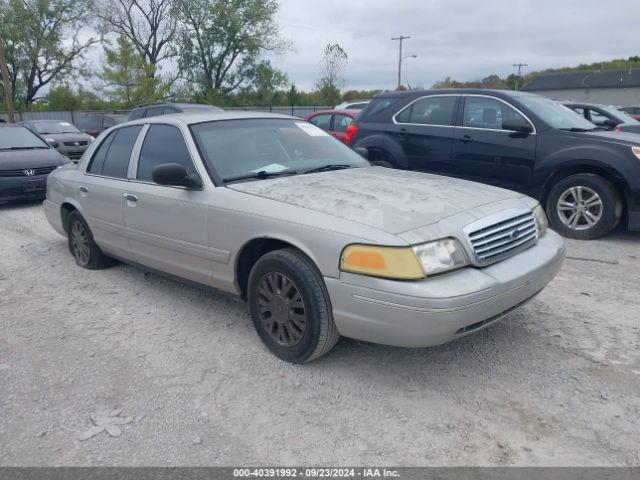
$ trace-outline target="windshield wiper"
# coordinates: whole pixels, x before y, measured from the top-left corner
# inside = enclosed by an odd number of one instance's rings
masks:
[[[342,164],[327,164],[329,165],[324,165],[319,167],[313,168],[303,171],[304,174],[311,173],[321,172],[326,171],[338,170],[352,168],[353,166],[354,165]]]
[[[579,132],[583,133],[584,132],[589,132],[594,131],[598,128],[592,128],[590,129],[578,127],[572,127],[568,128],[560,128],[560,130],[562,130],[572,132]]]
[[[16,146],[12,147],[0,148],[0,150],[4,151],[19,150],[23,150],[42,149],[47,149],[50,147],[41,146],[25,147]]]
[[[261,170],[257,172],[252,172],[245,174],[231,177],[223,178],[223,182],[227,183],[230,182],[243,180],[248,179],[265,179],[277,176],[286,175],[294,175],[298,173],[296,170],[286,170],[274,172],[269,172],[265,170]]]

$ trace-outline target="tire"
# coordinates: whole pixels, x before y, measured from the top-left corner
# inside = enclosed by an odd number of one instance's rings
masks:
[[[67,226],[68,247],[78,266],[88,269],[94,270],[106,268],[114,264],[115,261],[105,255],[95,242],[89,227],[79,212],[74,211],[69,214]]]
[[[547,200],[547,214],[552,227],[556,231],[566,237],[585,240],[595,239],[606,234],[616,227],[622,215],[622,203],[619,193],[612,183],[599,175],[591,174],[578,174],[561,179],[551,188]]]
[[[371,150],[371,156],[370,161],[373,165],[378,166],[389,168],[398,168],[392,156],[387,152],[383,150]]]
[[[274,355],[285,361],[293,363],[302,363],[311,361],[327,353],[334,347],[340,336],[333,319],[330,299],[321,275],[313,263],[303,254],[292,248],[288,248],[267,253],[258,260],[251,271],[248,282],[248,305],[254,326],[261,340]]]

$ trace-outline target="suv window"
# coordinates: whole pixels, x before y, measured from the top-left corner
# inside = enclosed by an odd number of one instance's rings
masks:
[[[433,96],[419,99],[400,112],[396,117],[396,122],[401,123],[425,124],[430,125],[453,125],[453,120],[457,96]]]
[[[101,118],[97,116],[87,116],[79,119],[79,125],[81,129],[88,130],[97,130],[101,128]]]
[[[144,108],[136,108],[132,110],[129,116],[129,119],[132,120],[142,118],[145,111]]]
[[[310,118],[309,122],[327,131],[330,130],[331,120],[331,114],[320,114]]]
[[[126,178],[130,157],[136,140],[142,126],[133,126],[131,127],[124,127],[110,133],[98,148],[88,168],[89,173],[117,178]]]
[[[462,125],[468,127],[502,130],[502,120],[509,119],[518,118],[526,122],[526,119],[512,107],[501,101],[494,98],[484,97],[471,97],[466,97]]]
[[[347,115],[339,114],[334,114],[334,125],[333,130],[336,132],[346,132],[348,126],[354,121],[353,118]]]
[[[163,106],[158,106],[154,107],[151,107],[146,109],[144,117],[146,118],[149,117],[163,115],[164,113],[165,107]]]
[[[103,118],[103,125],[105,129],[109,128],[115,125],[116,124],[115,119],[111,117],[106,116],[104,117]]]
[[[196,173],[194,165],[182,135],[179,129],[173,126],[161,124],[152,124],[146,135],[140,154],[138,162],[137,179],[145,181],[152,181],[152,171],[156,166],[167,163],[177,163],[184,166],[189,174]]]

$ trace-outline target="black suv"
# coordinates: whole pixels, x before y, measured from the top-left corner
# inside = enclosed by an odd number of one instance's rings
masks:
[[[209,104],[187,103],[175,103],[170,102],[166,103],[156,103],[139,105],[129,112],[128,120],[132,120],[154,116],[187,112],[194,113],[198,112],[203,113],[210,113],[223,111],[223,109]]]
[[[461,89],[394,92],[379,95],[363,110],[347,132],[347,142],[355,148],[364,147],[373,163],[389,167],[416,170],[457,177],[494,185],[522,192],[539,199],[544,206],[554,229],[571,238],[590,239],[603,235],[615,227],[624,215],[631,230],[640,230],[640,135],[598,130],[588,121],[556,102],[537,95],[521,92]]]

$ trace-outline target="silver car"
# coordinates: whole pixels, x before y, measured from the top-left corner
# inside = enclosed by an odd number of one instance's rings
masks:
[[[94,137],[83,132],[69,122],[57,120],[29,120],[20,123],[41,137],[61,154],[73,161],[78,161],[94,139]]]
[[[115,126],[92,143],[78,165],[63,166],[50,175],[44,209],[53,228],[68,238],[69,248],[79,266],[91,269],[106,267],[116,258],[246,298],[256,331],[269,350],[283,360],[300,363],[312,360],[330,351],[341,335],[366,341],[406,347],[434,346],[479,331],[525,303],[542,290],[560,269],[565,249],[562,238],[548,229],[545,215],[535,200],[514,192],[450,178],[372,166],[364,158],[317,127],[292,117],[268,114],[223,112],[206,114],[184,114],[147,118]]]

